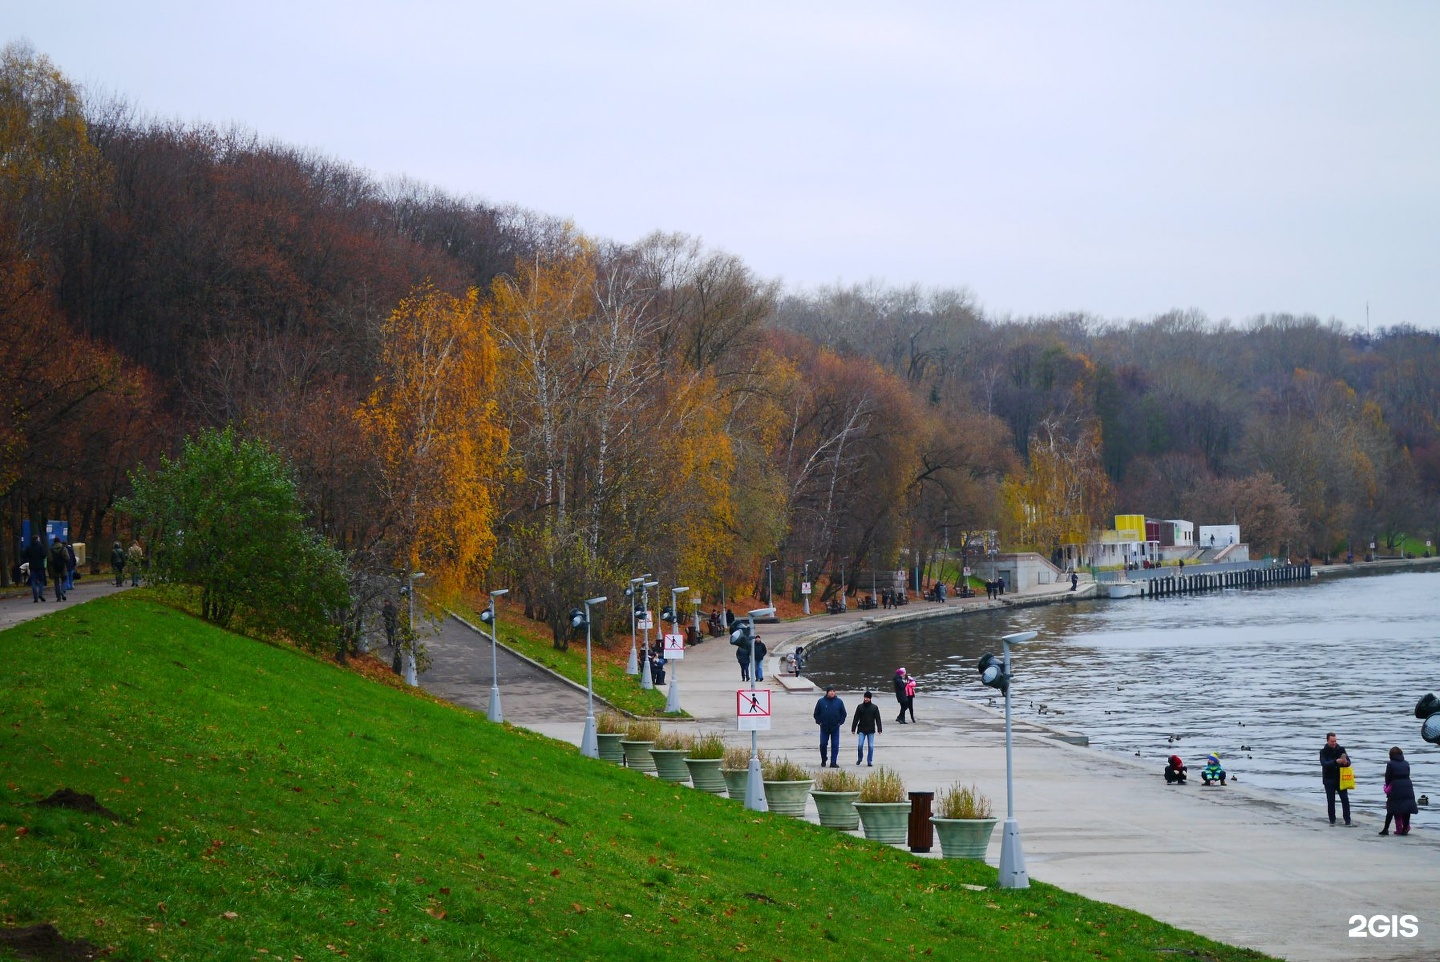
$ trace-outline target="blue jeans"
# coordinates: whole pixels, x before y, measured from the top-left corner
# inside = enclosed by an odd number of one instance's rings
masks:
[[[38,601],[43,599],[43,590],[46,583],[43,571],[36,571],[33,562],[29,576],[29,582],[32,589],[32,601]]]
[[[820,748],[822,759],[822,766],[828,764],[838,765],[838,754],[840,746],[840,730],[838,725],[821,725],[820,730]],[[827,762],[827,743],[829,756]]]
[[[755,662],[755,672],[757,681],[763,681],[763,657],[761,658],[757,658]]]
[[[863,756],[867,764],[873,764],[874,741],[875,737],[874,733],[862,733],[858,733],[857,756],[857,765]]]

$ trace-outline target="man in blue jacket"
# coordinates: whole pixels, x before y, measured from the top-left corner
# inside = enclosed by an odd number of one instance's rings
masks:
[[[825,695],[817,701],[814,711],[814,718],[820,729],[821,768],[828,765],[833,768],[838,768],[838,755],[840,748],[840,730],[848,714],[844,703],[837,695],[834,685],[827,687]]]

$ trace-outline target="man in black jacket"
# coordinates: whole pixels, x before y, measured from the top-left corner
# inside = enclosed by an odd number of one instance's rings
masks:
[[[1333,827],[1336,823],[1335,799],[1337,792],[1341,798],[1344,824],[1348,826],[1352,825],[1348,790],[1340,789],[1341,769],[1351,766],[1345,749],[1338,745],[1337,738],[1333,731],[1326,735],[1326,744],[1319,752],[1319,757],[1322,768],[1322,782],[1326,793],[1329,821]]]
[[[879,708],[872,702],[872,692],[865,691],[862,703],[857,709],[852,719],[852,733],[858,733],[857,754],[857,766],[864,762],[873,768],[873,754],[875,733],[884,731]]]
[[[838,697],[834,686],[828,686],[824,696],[818,700],[813,713],[814,720],[820,727],[820,748],[822,760],[821,767],[827,765],[827,743],[828,745],[828,765],[833,768],[838,768],[838,757],[840,738],[840,727],[846,719],[848,713],[842,700]]]
[[[47,601],[44,595],[45,575],[45,569],[47,558],[47,553],[43,544],[38,536],[32,536],[31,542],[26,548],[23,554],[23,559],[28,565],[28,580],[32,590],[32,602],[38,602]]]

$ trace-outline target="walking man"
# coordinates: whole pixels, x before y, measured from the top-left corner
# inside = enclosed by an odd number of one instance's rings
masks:
[[[750,657],[750,646],[747,644],[741,644],[736,646],[736,658],[740,667],[742,681],[749,682]]]
[[[111,562],[115,587],[123,587],[123,574],[126,561],[126,554],[119,541],[113,541],[111,556]]]
[[[46,601],[44,593],[47,553],[38,536],[32,536],[31,543],[26,548],[23,555],[23,559],[28,566],[28,579],[32,592],[32,602],[41,602]]]
[[[764,680],[763,669],[763,662],[768,653],[768,648],[763,642],[757,634],[754,639],[754,669],[757,682]]]
[[[847,710],[843,702],[837,695],[834,685],[827,687],[825,695],[817,701],[813,715],[814,719],[820,728],[820,737],[821,767],[825,767],[827,763],[833,768],[838,768],[838,755],[840,744],[840,728],[847,716]]]
[[[872,702],[872,691],[864,691],[862,704],[857,708],[852,721],[852,733],[858,733],[857,754],[857,767],[863,762],[873,767],[873,755],[876,732],[883,732],[883,725],[879,708]]]
[[[66,601],[65,581],[67,572],[68,560],[63,540],[57,535],[52,541],[48,556],[49,575],[53,583],[57,601]]]
[[[1348,826],[1352,825],[1348,790],[1341,787],[1342,769],[1349,769],[1351,764],[1345,749],[1338,744],[1336,734],[1332,732],[1326,734],[1326,745],[1318,752],[1322,771],[1322,780],[1326,795],[1329,821],[1333,827],[1336,823],[1335,797],[1338,792],[1341,799],[1344,825]]]
[[[144,551],[136,538],[127,550],[127,565],[130,570],[130,583],[133,588],[139,585],[140,571],[144,561]]]

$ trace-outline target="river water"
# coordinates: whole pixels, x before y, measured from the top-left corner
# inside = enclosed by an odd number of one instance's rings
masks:
[[[1197,780],[1207,752],[1218,752],[1227,770],[1245,785],[1285,791],[1324,804],[1317,757],[1327,731],[1334,730],[1351,755],[1358,781],[1351,805],[1361,812],[1383,812],[1382,778],[1389,748],[1398,744],[1410,762],[1417,795],[1429,792],[1440,812],[1440,748],[1422,742],[1413,709],[1420,695],[1440,688],[1440,572],[1407,572],[1316,580],[1306,584],[1235,590],[1168,599],[1097,600],[976,614],[896,625],[832,643],[813,653],[805,673],[818,682],[848,689],[874,688],[881,704],[895,712],[891,676],[902,665],[917,677],[921,694],[945,694],[985,703],[998,694],[980,685],[975,663],[984,651],[1000,652],[999,635],[1034,629],[1039,637],[1013,649],[1015,716],[1085,733],[1092,747],[1152,761],[1158,774],[1169,754],[1180,754]]]

